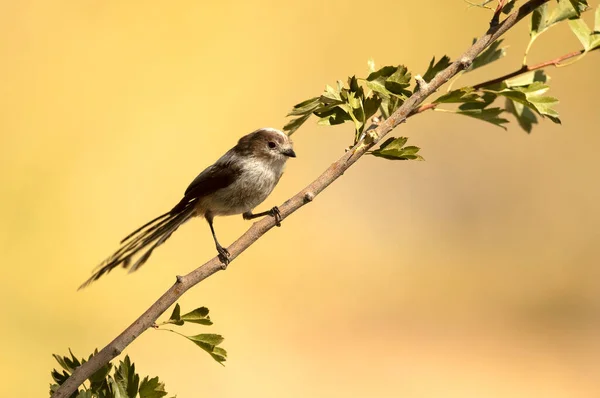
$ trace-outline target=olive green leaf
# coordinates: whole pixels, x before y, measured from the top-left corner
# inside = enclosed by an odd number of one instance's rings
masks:
[[[424,160],[421,156],[417,154],[421,148],[414,146],[404,146],[409,138],[405,137],[400,137],[396,138],[392,137],[386,140],[378,149],[367,153],[368,154],[390,160]]]

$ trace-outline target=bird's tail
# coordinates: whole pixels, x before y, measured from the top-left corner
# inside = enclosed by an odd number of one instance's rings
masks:
[[[195,209],[194,202],[187,202],[189,203],[179,204],[172,210],[155,218],[131,233],[120,242],[121,246],[118,250],[99,265],[91,277],[82,284],[78,289],[82,289],[105,274],[117,267],[129,268],[129,272],[133,272],[143,265],[148,259],[154,250],[163,243],[184,223],[194,216]],[[141,256],[131,265],[134,256],[143,251],[145,250]]]

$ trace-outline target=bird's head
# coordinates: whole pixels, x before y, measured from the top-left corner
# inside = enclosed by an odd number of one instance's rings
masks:
[[[293,143],[289,137],[281,131],[273,128],[261,128],[241,138],[236,147],[240,153],[246,156],[250,156],[267,161],[284,162],[291,157],[296,157],[293,147]]]

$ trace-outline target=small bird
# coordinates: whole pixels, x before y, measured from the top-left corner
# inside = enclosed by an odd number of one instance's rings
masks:
[[[213,225],[213,217],[240,214],[247,220],[268,215],[275,218],[277,226],[280,226],[281,215],[277,207],[253,215],[252,210],[266,199],[279,181],[288,158],[296,157],[291,139],[281,131],[273,128],[262,128],[242,137],[235,146],[228,151],[212,165],[200,173],[187,188],[182,199],[170,211],[155,218],[134,231],[121,241],[121,247],[101,264],[89,279],[80,286],[80,290],[118,266],[129,269],[129,273],[139,269],[148,259],[154,250],[163,243],[183,224],[194,216],[204,217],[209,224],[220,260],[227,266],[230,253],[218,242]],[[134,257],[144,250],[143,254],[130,266]]]

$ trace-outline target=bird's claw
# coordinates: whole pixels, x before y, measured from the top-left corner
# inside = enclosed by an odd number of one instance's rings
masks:
[[[271,217],[272,215],[275,219],[275,224],[277,227],[281,227],[282,216],[281,215],[280,211],[277,206],[276,206],[271,209]]]
[[[216,247],[219,254],[218,255],[219,259],[223,265],[222,269],[225,269],[230,262],[229,258],[230,254],[228,250],[219,245],[219,246]]]

